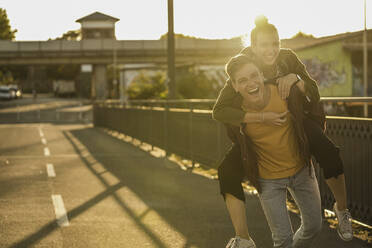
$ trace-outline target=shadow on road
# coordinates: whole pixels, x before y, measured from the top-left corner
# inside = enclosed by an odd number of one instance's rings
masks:
[[[112,196],[121,208],[134,222],[147,238],[151,239],[154,247],[165,248],[174,248],[164,243],[164,237],[160,237],[156,231],[158,223],[144,224],[143,218],[150,210],[154,211],[175,231],[181,234],[185,240],[184,248],[192,247],[211,248],[225,247],[227,241],[234,235],[233,228],[221,196],[219,194],[218,181],[209,179],[202,176],[190,173],[179,169],[177,165],[163,158],[156,158],[132,145],[108,135],[98,128],[86,128],[69,131],[64,131],[64,135],[91,173],[97,177],[106,188],[106,190],[78,207],[68,212],[68,217],[70,221],[108,197]],[[250,233],[255,240],[258,247],[272,247],[271,234],[256,196],[247,196],[247,217]],[[11,248],[31,246],[58,228],[57,222],[53,221],[45,225],[41,229],[15,244]],[[123,187],[127,188],[147,205],[148,210],[140,214],[136,213],[117,193]],[[322,239],[317,242],[314,247],[368,247],[360,245],[356,246],[337,240],[335,232],[328,230]],[[115,185],[111,185],[107,182],[102,173],[96,171],[93,166],[98,163],[119,180]],[[326,240],[341,244],[340,246],[326,245]],[[295,230],[299,224],[299,219],[294,218]]]
[[[222,198],[219,194],[218,182],[199,175],[189,173],[179,169],[175,164],[162,158],[156,158],[141,150],[141,156],[130,154],[134,151],[138,154],[138,148],[110,136],[95,128],[88,128],[65,132],[65,137],[69,140],[88,168],[105,184],[109,187],[101,175],[95,172],[90,163],[81,153],[77,142],[83,145],[97,161],[115,176],[141,199],[147,206],[155,211],[175,230],[183,235],[188,243],[183,247],[224,247],[229,238],[233,236],[233,229],[223,202]],[[262,211],[256,198],[253,196],[247,199],[248,208],[248,221],[253,224],[249,227],[251,234],[261,238],[257,242],[260,247],[271,247],[271,236]],[[153,241],[157,247],[166,247],[148,226],[143,225],[140,218],[131,212],[129,208],[114,194],[116,202],[135,220],[137,224]],[[95,156],[98,152],[102,153],[113,154],[121,153],[122,157],[108,156]],[[110,150],[115,146],[114,151]]]

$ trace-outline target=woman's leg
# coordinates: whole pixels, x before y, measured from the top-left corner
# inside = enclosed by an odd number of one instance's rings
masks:
[[[290,178],[289,190],[293,197],[296,203],[300,210],[301,216],[301,226],[296,232],[293,239],[293,248],[305,248],[309,247],[320,231],[322,226],[321,203],[319,190],[318,185],[315,174],[313,168],[311,168],[311,175],[309,175],[307,166],[297,173],[297,174]]]
[[[346,189],[345,178],[344,174],[342,174],[337,177],[338,178],[332,177],[326,180],[326,182],[332,192],[337,203],[337,206],[338,210],[342,211],[346,209],[347,209],[347,200]]]
[[[240,150],[240,145],[233,145],[231,149],[227,153],[218,169],[218,175],[220,187],[220,191],[225,201],[236,235],[242,237],[240,238],[248,239],[250,238],[247,225],[245,203],[245,198],[243,188],[241,184],[243,177],[244,173],[242,165]]]
[[[319,165],[323,169],[325,180],[333,194],[336,201],[334,206],[338,222],[337,231],[342,240],[349,241],[353,239],[353,233],[350,214],[347,208],[347,198],[345,178],[343,167],[343,163],[339,154],[339,150],[331,140],[326,136],[315,122],[309,119],[304,119],[304,126],[309,142],[310,150],[311,154],[315,157]]]
[[[345,182],[345,178],[343,168],[343,164],[339,153],[339,149],[335,145],[323,132],[316,122],[308,118],[304,118],[304,126],[306,134],[308,138],[310,150],[311,154],[315,157],[321,168],[323,168],[325,178],[328,185],[333,194],[338,206],[339,210],[345,210],[347,207],[347,196]]]
[[[250,236],[248,230],[247,222],[245,205],[244,201],[241,200],[226,192],[225,196],[225,200],[228,211],[236,234],[236,236],[249,240]]]

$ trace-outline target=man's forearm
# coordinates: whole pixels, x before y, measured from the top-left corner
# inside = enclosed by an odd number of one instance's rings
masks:
[[[246,112],[244,116],[243,121],[245,123],[260,123],[264,121],[264,114],[263,112],[257,113],[252,113]]]

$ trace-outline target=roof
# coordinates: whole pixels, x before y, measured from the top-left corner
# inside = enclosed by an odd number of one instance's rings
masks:
[[[81,18],[77,20],[76,21],[76,22],[89,21],[112,21],[116,22],[120,20],[120,19],[113,17],[99,12],[95,12],[91,14]]]
[[[298,51],[304,49],[316,46],[325,44],[331,42],[339,41],[340,40],[344,40],[347,45],[352,44],[361,43],[362,41],[362,35],[364,31],[362,30],[360,31],[352,32],[348,32],[334,35],[316,38],[317,37],[310,37],[306,36],[304,37],[302,36],[289,39],[282,39],[281,42],[281,47],[286,48],[290,48],[290,49]],[[368,29],[367,32],[368,32],[368,36],[372,36],[372,29]],[[371,39],[369,38],[369,42],[371,42]]]

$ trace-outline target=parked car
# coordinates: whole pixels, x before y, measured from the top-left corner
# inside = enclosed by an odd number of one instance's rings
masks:
[[[7,86],[0,86],[0,99],[5,100],[10,100],[14,98],[14,92]]]
[[[20,88],[16,85],[10,85],[8,86],[10,90],[11,90],[14,97],[15,98],[22,98],[22,92]]]

